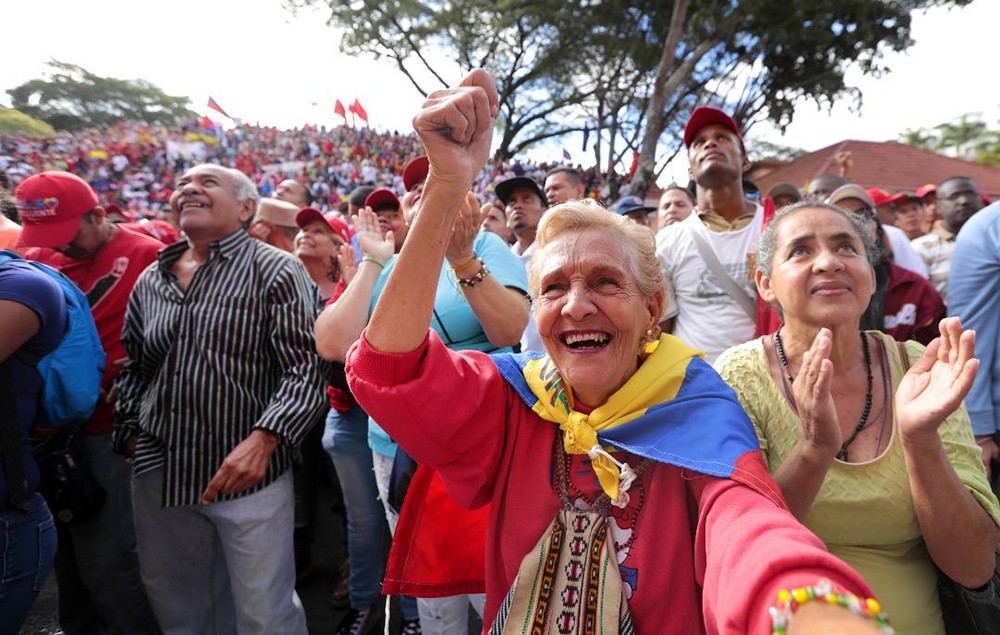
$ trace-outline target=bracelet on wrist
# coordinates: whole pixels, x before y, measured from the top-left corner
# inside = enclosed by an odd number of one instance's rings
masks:
[[[769,609],[772,622],[772,635],[786,635],[790,620],[799,607],[812,601],[821,601],[831,605],[841,607],[856,615],[874,621],[878,629],[885,635],[894,635],[894,629],[889,625],[888,616],[882,609],[880,603],[874,598],[861,598],[853,594],[835,592],[832,583],[826,579],[822,579],[816,586],[780,590],[777,595],[778,604]]]
[[[457,273],[475,263],[479,260],[474,254],[473,256],[458,265],[454,265],[450,268]]]
[[[385,268],[385,263],[378,260],[370,256],[364,256],[361,261],[362,263],[367,262],[373,263],[383,269]]]
[[[484,279],[490,273],[488,268],[485,263],[481,259],[477,258],[475,259],[479,264],[479,268],[476,274],[470,277],[464,277],[466,278],[458,277],[457,280],[458,284],[462,287],[470,288],[475,286]]]

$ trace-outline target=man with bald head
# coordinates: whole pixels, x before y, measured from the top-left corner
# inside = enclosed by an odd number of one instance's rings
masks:
[[[131,296],[121,339],[130,357],[117,381],[115,446],[134,460],[133,498],[142,578],[159,622],[164,632],[306,633],[305,613],[294,591],[292,458],[297,446],[322,412],[326,368],[316,355],[312,329],[316,311],[309,277],[294,257],[250,238],[243,229],[256,212],[258,195],[253,182],[239,171],[207,163],[193,167],[179,179],[170,200],[186,239],[167,247],[140,276]]]
[[[809,200],[818,201],[825,201],[834,191],[850,182],[847,178],[839,175],[829,174],[826,174],[815,177],[810,183],[806,194]]]
[[[313,201],[313,195],[307,187],[297,181],[290,179],[286,179],[281,181],[273,193],[272,198],[291,203],[299,209],[312,206]]]

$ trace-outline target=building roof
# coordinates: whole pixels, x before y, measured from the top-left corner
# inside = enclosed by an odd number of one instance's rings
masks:
[[[936,184],[951,176],[961,175],[972,177],[980,191],[992,200],[1000,199],[1000,169],[939,154],[932,151],[892,141],[880,142],[845,140],[802,156],[790,162],[783,162],[767,159],[754,163],[747,175],[763,192],[776,183],[787,182],[804,189],[818,175],[839,173],[835,157],[839,152],[850,151],[852,165],[846,177],[865,188],[878,187],[890,192],[911,191],[930,183]]]

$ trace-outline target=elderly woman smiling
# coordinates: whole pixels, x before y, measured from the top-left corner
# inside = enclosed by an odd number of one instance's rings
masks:
[[[884,602],[899,634],[943,633],[942,614],[937,600],[935,565],[954,580],[971,588],[983,585],[992,573],[998,538],[998,506],[988,484],[962,401],[970,388],[979,363],[972,357],[975,333],[963,330],[956,318],[941,320],[940,336],[925,349],[914,341],[898,346],[889,335],[857,328],[875,288],[875,275],[868,257],[875,247],[862,219],[826,203],[800,203],[784,209],[771,222],[760,241],[756,277],[759,295],[782,311],[784,324],[776,333],[726,351],[715,363],[721,375],[732,386],[755,425],[766,460],[793,513],[826,542],[827,546],[865,576]]]
[[[540,225],[529,278],[537,323],[548,355],[494,355],[449,351],[429,328],[435,277],[466,191],[488,157],[498,97],[490,75],[474,70],[458,88],[433,93],[413,122],[431,162],[421,209],[364,335],[348,354],[348,377],[356,398],[414,457],[438,470],[453,495],[470,508],[491,503],[486,546],[486,622],[493,632],[736,633],[788,632],[877,633],[878,603],[853,602],[848,594],[869,595],[866,583],[832,555],[789,514],[764,466],[751,425],[730,390],[693,349],[655,329],[663,309],[664,285],[651,232],[594,204],[572,201],[549,210]],[[830,592],[843,606],[807,600]],[[789,595],[803,600],[793,614]],[[809,630],[823,622],[827,630]]]

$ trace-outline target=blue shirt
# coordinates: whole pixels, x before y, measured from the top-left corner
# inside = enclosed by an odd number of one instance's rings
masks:
[[[994,203],[973,215],[965,224],[957,236],[949,273],[947,301],[949,314],[960,317],[964,328],[976,330],[975,356],[980,359],[980,366],[973,387],[965,400],[975,435],[990,435],[1000,430],[1000,203]]]
[[[511,352],[511,347],[497,348],[488,339],[461,290],[451,270],[444,261],[439,275],[433,313],[430,325],[449,349],[456,350],[476,350],[484,352]],[[527,296],[527,277],[524,266],[518,258],[500,238],[493,233],[481,231],[474,239],[473,251],[486,265],[491,274],[502,286],[520,290]],[[396,445],[390,438],[373,420],[369,419],[369,444],[373,450],[388,456],[395,456]],[[370,317],[396,260],[394,255],[387,263],[376,283],[369,312]]]
[[[65,333],[67,325],[67,314],[64,293],[55,281],[26,262],[14,260],[0,267],[0,300],[17,302],[33,310],[41,322],[40,330],[26,341],[15,353],[0,364],[5,372],[9,371],[16,395],[17,419],[22,448],[22,455],[29,491],[36,492],[39,482],[39,470],[31,452],[29,434],[35,420],[43,387],[43,381],[35,366],[26,363],[17,357],[18,353],[27,353],[40,357],[49,353],[57,347]],[[8,493],[3,459],[0,455],[0,510],[8,509]]]

